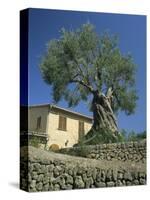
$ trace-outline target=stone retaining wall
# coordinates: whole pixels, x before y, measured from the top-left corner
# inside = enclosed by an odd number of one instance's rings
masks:
[[[79,156],[89,158],[100,160],[106,160],[110,161],[115,160],[127,161],[128,160],[136,162],[142,162],[144,163],[146,159],[146,140],[141,140],[143,141],[135,142],[117,143],[107,144],[93,145],[87,146],[61,149],[57,152],[75,156]]]
[[[32,192],[45,191],[78,189],[87,188],[109,187],[116,186],[142,185],[146,184],[146,167],[145,163],[139,162],[138,166],[135,162],[127,161],[125,162],[117,160],[108,161],[106,160],[100,160],[90,159],[72,156],[45,151],[34,147],[21,147],[21,160],[20,183],[20,188],[26,191]]]

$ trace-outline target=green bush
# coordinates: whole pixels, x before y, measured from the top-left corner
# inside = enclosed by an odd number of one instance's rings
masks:
[[[122,129],[121,132],[122,137],[123,135],[124,141],[128,142],[129,141],[139,141],[145,139],[146,139],[146,131],[144,131],[139,133],[133,132],[135,131],[127,132],[126,130]]]
[[[29,145],[39,148],[40,146],[40,141],[38,137],[32,137],[30,138],[29,139]]]
[[[131,141],[139,141],[145,139],[146,139],[146,131],[144,131],[140,133],[136,133],[133,131],[128,134],[128,139],[126,140]]]
[[[146,139],[146,131],[144,131],[140,133],[136,133],[133,131],[129,133],[125,130],[124,129],[120,131],[121,132],[115,134],[108,129],[101,129],[98,131],[94,131],[93,129],[89,131],[90,132],[81,139],[78,143],[74,145],[74,147],[79,146],[81,147],[87,145],[96,145],[100,144],[115,143],[122,142],[135,141],[139,141],[145,139]],[[85,150],[84,151],[84,147],[83,150],[81,148],[81,154],[83,154]]]
[[[74,146],[90,145],[92,145],[111,143],[124,142],[124,136],[120,133],[116,133],[116,134],[112,132],[108,129],[101,129],[98,131],[91,130],[93,131],[88,133],[90,134],[88,134],[76,145]]]

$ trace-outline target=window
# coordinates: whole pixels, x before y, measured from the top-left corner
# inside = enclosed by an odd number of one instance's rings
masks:
[[[37,118],[37,130],[41,129],[41,116]]]
[[[79,130],[78,128],[79,136],[79,140],[83,138],[84,134],[84,122],[83,121],[79,121]]]
[[[67,118],[63,116],[59,116],[59,124],[58,129],[64,131],[66,131],[67,122]]]

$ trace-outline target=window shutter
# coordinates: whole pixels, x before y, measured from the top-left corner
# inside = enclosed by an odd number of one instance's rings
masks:
[[[58,129],[61,130],[66,131],[67,122],[65,121],[67,120],[66,117],[60,115],[59,118],[59,124]]]
[[[41,116],[37,118],[37,130],[41,129]]]
[[[84,122],[83,121],[79,121],[79,130],[78,128],[79,136],[79,140],[83,138],[82,137],[84,136]]]

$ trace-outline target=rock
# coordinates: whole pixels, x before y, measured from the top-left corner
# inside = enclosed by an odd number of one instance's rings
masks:
[[[94,159],[95,157],[96,159],[96,154],[92,153],[91,155],[90,153],[90,158]]]
[[[36,171],[32,171],[31,175],[32,179],[37,180],[38,176],[38,175]]]
[[[97,179],[96,178],[97,171],[95,167],[92,174],[93,180]]]
[[[38,163],[34,163],[32,166],[34,171],[38,171],[38,173],[41,169],[41,165]]]
[[[73,170],[73,176],[75,177],[77,175],[78,169],[76,166],[75,168],[73,168],[72,172]]]
[[[59,172],[62,171],[62,167],[58,165],[59,166],[55,166],[55,167]]]
[[[123,186],[126,186],[126,182],[127,181],[123,180],[122,181]]]
[[[139,172],[139,178],[141,178],[145,179],[146,175],[144,172]]]
[[[49,172],[53,172],[54,168],[55,168],[54,164],[52,164],[48,166],[48,170]]]
[[[36,188],[38,191],[42,191],[43,187],[43,186],[42,182],[40,182],[36,184]]]
[[[115,186],[115,183],[112,181],[108,182],[106,184],[107,187],[111,187]]]
[[[141,177],[139,181],[140,185],[145,185],[146,184],[146,180],[142,178]]]
[[[113,181],[117,181],[117,170],[112,170],[112,177]]]
[[[31,188],[30,187],[29,192],[37,192],[36,188]]]
[[[62,190],[65,190],[66,189],[66,185],[64,177],[63,179],[62,177],[59,183],[60,186]]]
[[[87,176],[85,172],[83,175],[82,173],[82,178],[84,182],[87,180]]]
[[[128,154],[128,159],[131,160],[133,159],[133,155],[132,154]]]
[[[133,146],[133,142],[129,142],[126,144],[127,148],[132,148]]]
[[[114,156],[117,155],[113,152],[110,152],[110,155],[111,159],[116,157]]]
[[[99,182],[101,181],[101,172],[99,170],[96,175],[96,181]]]
[[[118,180],[122,180],[123,178],[123,173],[122,172],[118,172],[117,177]]]
[[[96,159],[98,159],[99,158],[99,154],[96,154],[95,160]]]
[[[106,175],[106,179],[107,181],[111,181],[112,179],[112,170],[110,169],[108,169]]]
[[[39,174],[37,180],[39,183],[41,181],[42,183],[44,176],[43,174]]]
[[[83,181],[81,176],[76,176],[74,182],[74,187],[76,188],[80,188],[78,189],[83,188],[84,188],[85,185]]]
[[[93,185],[91,185],[91,188],[95,188],[95,186]]]
[[[87,178],[85,182],[85,188],[90,188],[90,187],[94,182],[92,178],[92,177],[88,178]]]
[[[121,143],[121,148],[124,149],[126,148],[126,144],[125,143]]]
[[[73,174],[73,173],[72,169],[68,169],[68,174],[72,176]]]
[[[70,190],[74,188],[73,187],[71,184],[67,184],[65,187],[66,190]]]
[[[42,174],[46,173],[47,169],[46,169],[45,165],[41,165],[41,167],[39,171],[39,173],[44,173]]]
[[[109,155],[107,155],[106,158],[109,162],[111,160],[111,156]]]
[[[73,177],[69,175],[68,176],[67,174],[65,179],[67,184],[73,184]]]
[[[48,184],[43,185],[43,189],[44,191],[48,191],[49,189],[49,183],[46,183]]]
[[[32,180],[30,186],[32,189],[36,187],[36,180]]]
[[[137,179],[133,181],[133,185],[139,185],[139,181]]]
[[[132,176],[130,172],[125,172],[124,175],[124,179],[127,181],[132,181],[133,177],[132,179]]]
[[[49,191],[53,191],[54,189],[52,188],[54,188],[52,183],[50,183],[49,186]]]
[[[55,159],[53,162],[53,163],[55,166],[60,165],[60,162],[62,161]]]
[[[133,185],[132,184],[132,182],[130,181],[126,181],[126,185],[129,186]]]
[[[122,160],[125,156],[125,155],[123,152],[119,153],[118,157],[119,156]]]
[[[92,173],[92,169],[90,168],[88,168],[86,173],[87,177],[91,177],[93,172]]]
[[[55,184],[54,183],[53,188],[52,190],[56,191],[60,190],[60,185],[59,184]]]
[[[133,179],[138,179],[139,177],[138,172],[134,172],[133,175]]]
[[[117,180],[116,182],[116,186],[123,186],[123,182],[122,184],[121,180]]]
[[[82,167],[78,167],[77,174],[77,175],[81,175],[86,172],[86,169]]]
[[[58,185],[62,188],[60,189],[65,189],[65,180],[63,176],[58,176],[60,177],[55,178],[52,183],[55,184],[60,184]]]
[[[54,173],[54,177],[58,177],[60,174],[60,173],[57,168],[54,168],[53,173]]]
[[[43,184],[45,184],[49,183],[50,178],[49,177],[47,173],[46,177],[45,175],[43,179]]]
[[[106,186],[105,182],[95,182],[95,186],[99,188],[100,187],[106,187]]]
[[[42,162],[42,164],[47,165],[51,164],[51,161],[46,159],[43,159]]]

